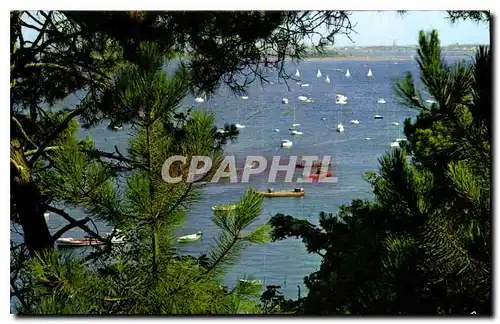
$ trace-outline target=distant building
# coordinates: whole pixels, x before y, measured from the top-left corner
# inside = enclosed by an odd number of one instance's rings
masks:
[[[397,45],[397,40],[393,40],[393,45],[391,46],[396,47]]]

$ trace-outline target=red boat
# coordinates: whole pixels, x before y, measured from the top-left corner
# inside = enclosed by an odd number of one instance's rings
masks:
[[[308,175],[308,178],[315,179],[323,178],[328,177],[333,177],[333,174],[330,172],[326,173],[325,175],[325,173],[319,174],[312,174]]]
[[[322,167],[322,164],[318,163],[313,163],[311,167]],[[296,164],[296,168],[304,168],[305,166],[305,164]],[[331,163],[329,163],[328,166],[331,166]]]

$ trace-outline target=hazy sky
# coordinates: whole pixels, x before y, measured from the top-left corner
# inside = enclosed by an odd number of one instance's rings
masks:
[[[469,21],[460,21],[453,24],[446,18],[446,12],[442,11],[411,11],[402,16],[395,11],[355,11],[350,17],[353,24],[358,23],[354,30],[358,33],[352,33],[351,37],[355,44],[343,35],[336,38],[336,45],[346,46],[353,45],[363,46],[376,45],[391,45],[395,39],[398,45],[417,45],[418,33],[422,29],[427,31],[433,29],[437,30],[442,45],[446,45],[458,43],[465,44],[489,44],[489,28],[487,23],[477,23]]]
[[[350,17],[353,24],[357,24],[354,28],[356,32],[351,34],[351,38],[356,43],[352,43],[346,36],[342,35],[336,36],[335,45],[346,46],[355,45],[359,46],[382,45],[392,45],[394,40],[400,45],[413,45],[417,44],[418,32],[423,29],[427,31],[433,29],[438,31],[440,40],[442,45],[454,44],[458,42],[462,44],[490,44],[488,23],[476,23],[469,21],[460,21],[453,24],[446,18],[446,12],[442,11],[416,11],[408,12],[402,16],[395,11],[354,11]],[[36,35],[32,32],[24,32],[24,37],[29,40],[34,39]],[[31,23],[35,23],[31,19],[27,19]]]

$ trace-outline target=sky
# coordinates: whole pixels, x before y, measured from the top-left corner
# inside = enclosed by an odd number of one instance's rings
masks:
[[[490,44],[489,27],[487,23],[477,23],[470,21],[460,21],[453,23],[446,18],[446,11],[410,11],[402,16],[395,11],[354,11],[350,17],[351,23],[357,24],[354,28],[356,32],[349,35],[355,43],[352,43],[345,35],[336,36],[335,45],[342,46],[361,46],[384,45],[392,45],[394,40],[400,45],[417,45],[418,35],[420,30],[430,31],[435,28],[438,32],[439,38],[442,45],[459,44]]]
[[[409,11],[405,14],[401,15],[395,11],[353,11],[350,17],[351,23],[356,25],[353,29],[357,32],[350,35],[354,43],[344,35],[337,36],[335,42],[335,46],[363,46],[392,45],[394,40],[399,45],[416,45],[419,31],[423,29],[427,31],[433,29],[437,30],[442,45],[459,44],[489,44],[489,28],[487,23],[477,23],[470,21],[460,21],[453,24],[446,17],[446,11]],[[34,39],[36,35],[32,32],[25,29],[24,37],[29,40]],[[34,24],[31,19],[27,19],[28,22]]]

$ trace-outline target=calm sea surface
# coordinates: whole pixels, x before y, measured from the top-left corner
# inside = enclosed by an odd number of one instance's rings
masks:
[[[340,205],[349,203],[354,198],[373,199],[370,187],[361,177],[364,172],[378,170],[378,160],[390,147],[390,143],[396,138],[404,137],[402,129],[404,119],[416,116],[416,112],[398,105],[392,88],[394,80],[403,77],[407,71],[419,75],[415,61],[363,61],[309,60],[300,63],[301,83],[308,83],[310,87],[302,87],[294,82],[289,83],[290,88],[272,78],[273,83],[262,88],[257,82],[249,87],[248,100],[243,100],[223,88],[215,97],[204,103],[195,103],[193,96],[186,98],[184,105],[202,108],[214,113],[219,127],[227,123],[239,123],[247,126],[240,131],[239,139],[225,146],[226,153],[242,157],[249,155],[279,155],[284,158],[291,155],[332,156],[332,171],[338,178],[338,182],[331,184],[301,184],[307,194],[302,198],[277,198],[264,200],[264,209],[256,224],[266,223],[276,213],[288,214],[317,224],[318,214],[322,211],[336,213]],[[289,239],[265,245],[249,247],[226,275],[226,283],[233,286],[237,279],[250,275],[269,284],[281,285],[287,298],[297,298],[297,284],[305,293],[304,277],[320,268],[320,257],[306,252],[304,245],[299,239]],[[198,256],[205,253],[218,231],[212,220],[211,206],[235,202],[250,187],[264,190],[269,187],[265,177],[251,177],[248,184],[211,184],[204,188],[201,200],[193,205],[184,227],[179,230],[179,235],[191,234],[200,230],[204,233],[202,241],[180,246],[178,251]],[[80,136],[92,136],[98,148],[113,151],[114,144],[124,153],[127,149],[130,127],[118,132],[109,132],[104,124],[88,131],[80,131]],[[56,215],[51,215],[49,222],[51,232],[57,231],[65,222]],[[293,122],[294,107],[296,123],[300,123],[298,129],[303,135],[292,137],[287,130]],[[334,99],[335,94],[342,94],[348,97],[348,105],[336,105]],[[276,183],[271,186],[277,190],[297,188],[294,184]],[[280,148],[281,139],[293,140],[293,146],[290,150]],[[302,103],[296,98],[302,95],[312,98],[314,103]],[[340,119],[346,130],[342,134],[334,131]],[[78,218],[85,216],[81,210],[71,210],[72,216]],[[82,236],[82,231],[74,230],[65,235],[75,237]],[[384,98],[387,104],[377,104],[378,98]],[[380,120],[373,119],[375,113],[385,117]],[[320,78],[315,77],[319,68],[324,75]],[[281,98],[288,98],[288,105],[281,104]],[[346,68],[350,70],[351,78],[345,78]],[[368,68],[372,70],[374,77],[367,77]],[[323,82],[327,74],[331,80],[330,84]],[[360,124],[350,124],[351,119],[358,119]],[[106,231],[106,227],[99,223],[100,230]],[[398,122],[400,126],[393,126],[392,122]]]

